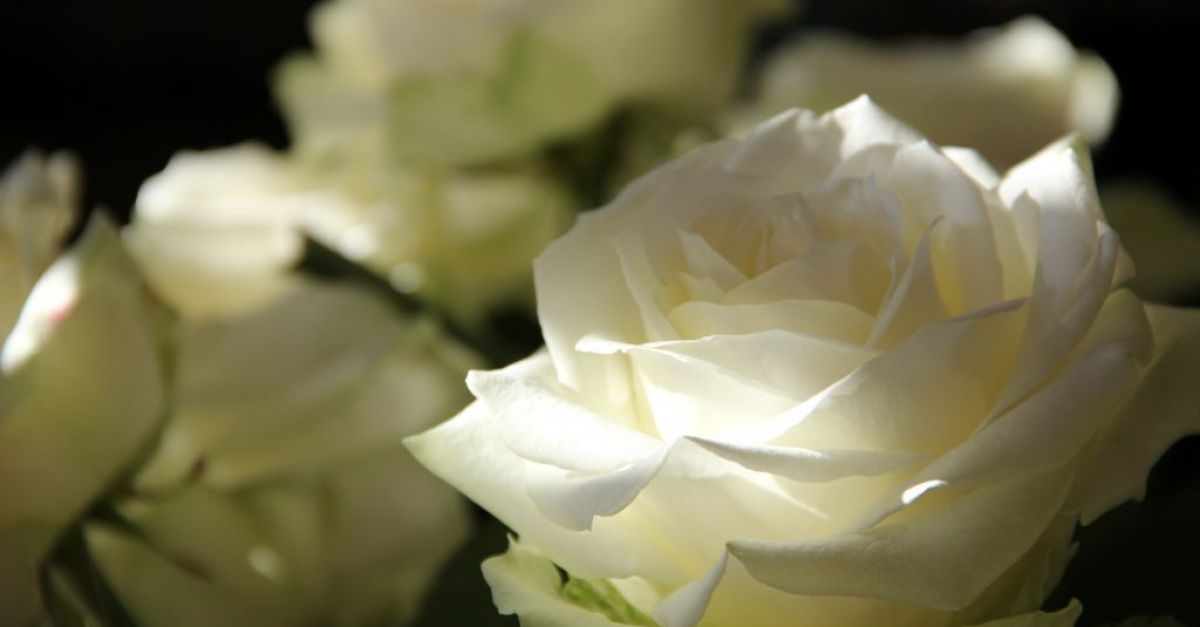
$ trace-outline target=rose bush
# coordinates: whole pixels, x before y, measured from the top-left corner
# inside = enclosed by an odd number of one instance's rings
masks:
[[[587,214],[536,261],[535,272],[546,350],[500,371],[473,373],[467,381],[477,400],[453,420],[407,441],[419,460],[515,530],[520,543],[483,566],[500,612],[519,615],[525,625],[780,627],[799,625],[1067,625],[1080,613],[1077,603],[1049,615],[1037,611],[1066,563],[1075,526],[1140,493],[1149,467],[1170,442],[1200,426],[1195,376],[1200,370],[1200,315],[1146,304],[1120,286],[1134,271],[1097,201],[1089,159],[1078,139],[1056,142],[1001,176],[972,150],[937,147],[863,97],[823,116],[792,110],[763,123],[745,138],[707,144],[639,179],[606,208]]]
[[[1102,142],[1110,132],[1119,96],[1116,77],[1104,61],[1092,53],[1076,50],[1062,33],[1037,17],[1024,17],[1002,27],[977,31],[960,42],[918,40],[896,44],[881,44],[834,32],[812,32],[772,54],[763,65],[756,98],[739,115],[751,124],[792,106],[825,111],[863,93],[940,144],[971,146],[995,165],[1010,166],[1067,132],[1078,132],[1093,145]]]

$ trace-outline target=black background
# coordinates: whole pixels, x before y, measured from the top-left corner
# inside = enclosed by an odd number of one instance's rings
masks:
[[[29,145],[49,149],[68,148],[82,155],[88,174],[87,205],[104,204],[119,216],[126,213],[142,180],[160,169],[177,149],[214,147],[256,138],[282,148],[287,140],[267,87],[270,70],[286,52],[307,48],[306,15],[315,2],[308,0],[204,0],[196,3],[155,0],[5,0],[0,3],[0,161],[7,163]],[[885,39],[925,34],[955,35],[1031,13],[1041,14],[1080,46],[1098,51],[1113,66],[1122,87],[1122,105],[1114,134],[1096,159],[1099,177],[1135,174],[1158,178],[1192,206],[1200,206],[1200,180],[1196,144],[1200,136],[1200,120],[1192,93],[1197,75],[1200,3],[1189,0],[1059,0],[810,0],[797,22],[766,31],[757,48],[763,52],[802,25],[832,26]]]
[[[314,3],[306,0],[0,0],[0,162],[7,163],[29,146],[73,150],[82,157],[87,175],[86,204],[104,206],[121,219],[126,216],[141,181],[162,168],[173,151],[223,146],[252,138],[283,148],[287,141],[269,92],[268,72],[285,53],[307,47],[306,14]],[[886,39],[922,34],[956,35],[1032,12],[1045,17],[1079,46],[1099,52],[1117,72],[1123,100],[1114,132],[1095,160],[1101,180],[1136,175],[1164,183],[1189,206],[1200,208],[1200,116],[1193,91],[1199,74],[1200,3],[1189,0],[1087,0],[1054,2],[1030,0],[811,0],[798,21],[764,31],[756,48],[761,55],[801,26],[830,26]],[[1200,623],[1200,442],[1194,438],[1177,445],[1154,470],[1148,503],[1126,505],[1084,532],[1085,544],[1052,604],[1075,595],[1085,602],[1083,625],[1098,624],[1138,612],[1175,614],[1188,623]],[[471,555],[460,559],[467,569],[446,579],[477,587],[468,592],[445,586],[434,595],[436,604],[486,603]],[[436,609],[425,612],[421,625],[445,624]]]

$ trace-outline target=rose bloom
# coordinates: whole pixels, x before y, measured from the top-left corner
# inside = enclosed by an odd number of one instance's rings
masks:
[[[447,337],[432,320],[402,313],[383,295],[353,281],[317,280],[296,270],[306,235],[336,238],[337,227],[369,210],[333,182],[261,147],[244,147],[178,156],[139,193],[134,219],[124,236],[148,275],[150,289],[178,314],[172,337],[171,405],[154,445],[143,452],[124,487],[105,503],[112,517],[86,521],[83,533],[95,570],[136,623],[145,627],[294,627],[300,625],[405,624],[412,620],[446,559],[469,533],[467,502],[417,464],[401,442],[461,409],[469,398],[461,380],[475,358]]]
[[[973,147],[995,165],[1010,166],[1067,132],[1077,132],[1091,144],[1100,144],[1108,135],[1117,108],[1118,86],[1112,71],[1096,54],[1076,50],[1064,35],[1037,17],[1024,17],[1001,27],[979,30],[960,41],[916,40],[884,45],[832,31],[811,32],[769,56],[758,79],[758,95],[739,115],[751,124],[791,106],[827,111],[864,92],[889,111],[917,127],[937,143]]]
[[[588,133],[618,106],[634,103],[693,120],[708,117],[732,94],[755,25],[786,10],[783,0],[334,0],[320,4],[310,18],[315,54],[295,55],[280,66],[275,89],[300,154],[320,158],[366,158],[459,165],[493,162],[533,154],[552,143]]]
[[[122,249],[116,230],[101,216],[93,219],[78,242],[65,253],[60,248],[78,216],[79,173],[74,161],[61,153],[47,158],[30,152],[0,176],[0,334],[4,335],[0,358],[0,627],[52,624],[49,608],[79,596],[81,582],[52,558],[72,538],[74,524],[138,459],[158,431],[166,405],[165,313],[149,299],[133,262]]]
[[[586,215],[535,262],[540,314],[548,349],[500,371],[473,373],[467,381],[478,400],[455,419],[407,441],[419,460],[520,534],[510,552],[483,565],[498,608],[530,625],[777,627],[801,625],[1068,625],[1079,615],[1077,602],[1048,615],[1037,611],[1063,570],[1075,526],[1140,493],[1149,468],[1171,441],[1200,427],[1194,378],[1200,369],[1200,315],[1146,304],[1120,286],[1134,271],[1098,205],[1088,156],[1077,139],[1055,143],[1001,176],[971,150],[937,147],[863,97],[823,116],[792,110],[762,124],[745,138],[707,144],[639,179],[607,207]]]
[[[432,326],[398,315],[385,300],[359,287],[304,281],[265,308],[243,317],[199,322],[182,320],[173,339],[176,356],[172,406],[155,447],[147,453],[125,489],[109,503],[124,525],[96,519],[85,526],[86,539],[97,568],[131,616],[143,627],[292,627],[302,625],[407,624],[445,561],[469,532],[465,501],[414,462],[400,441],[463,406],[461,357]]]
[[[190,318],[215,318],[252,312],[286,292],[305,250],[305,237],[310,237],[376,273],[402,292],[416,292],[465,325],[479,324],[491,307],[533,305],[529,262],[561,231],[571,206],[568,193],[552,178],[523,165],[484,172],[391,169],[372,164],[352,168],[326,167],[250,143],[215,150],[179,153],[140,189],[127,239],[156,289]]]

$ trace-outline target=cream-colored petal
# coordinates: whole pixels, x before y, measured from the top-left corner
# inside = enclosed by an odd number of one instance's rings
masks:
[[[385,94],[372,85],[357,83],[331,69],[327,62],[305,55],[296,55],[285,59],[275,70],[273,78],[274,92],[288,125],[293,144],[299,154],[311,159],[334,158],[347,158],[366,161],[381,158],[384,153],[383,140],[385,136],[386,106]]]
[[[13,332],[6,338],[1,361],[0,388],[5,406],[0,421],[0,581],[0,607],[6,608],[0,624],[24,624],[36,607],[37,570],[66,527],[125,472],[155,434],[166,411],[165,376],[165,315],[148,300],[133,264],[121,248],[114,228],[102,217],[96,217],[73,250],[59,258],[36,285]]]
[[[975,150],[967,147],[949,146],[942,146],[941,153],[953,162],[975,181],[985,189],[993,189],[1001,182],[1001,176],[985,157]]]
[[[8,334],[28,293],[58,253],[63,239],[77,218],[81,180],[78,163],[68,153],[57,153],[46,157],[31,149],[0,174],[0,334]]]
[[[1049,383],[1004,415],[985,425],[960,444],[907,480],[905,487],[868,510],[860,526],[869,526],[919,499],[927,487],[940,488],[1009,480],[1063,464],[1063,460],[1075,458],[1111,414],[1113,408],[1136,384],[1145,355],[1148,333],[1140,301],[1127,292],[1112,297],[1091,335],[1081,345],[1080,354]]]
[[[594,520],[591,532],[570,531],[548,520],[529,497],[525,490],[534,464],[512,452],[503,442],[500,426],[484,404],[476,402],[453,419],[420,435],[408,438],[405,443],[419,461],[434,473],[490,512],[511,528],[520,531],[523,541],[538,548],[569,571],[584,576],[628,576],[634,574],[653,579],[677,580],[683,576],[652,536],[643,535],[643,530],[626,523],[621,517],[604,517]]]
[[[870,315],[849,304],[831,301],[784,299],[762,304],[742,304],[738,305],[696,301],[690,301],[673,308],[668,315],[681,336],[687,338],[698,338],[706,336],[751,334],[776,330],[827,338],[833,341],[864,344],[874,322]]]
[[[1053,612],[1038,612],[1000,619],[978,624],[972,627],[1071,627],[1077,620],[1082,612],[1082,604],[1073,599],[1066,608]]]
[[[989,215],[986,195],[976,182],[930,143],[920,142],[900,147],[886,172],[880,173],[880,185],[897,196],[905,208],[908,218],[906,247],[915,248],[914,234],[925,230],[936,221],[942,221],[933,234],[936,267],[943,297],[951,313],[960,314],[994,304],[1003,299],[1003,272]]]
[[[581,348],[594,351],[619,351],[628,358],[638,400],[643,403],[657,435],[667,441],[687,435],[702,435],[716,437],[730,436],[747,427],[785,410],[794,402],[785,392],[746,374],[709,361],[651,343],[640,345],[612,343],[603,344],[595,339],[581,343]]]
[[[1196,311],[1155,305],[1150,305],[1147,310],[1157,345],[1155,356],[1132,395],[1124,402],[1110,422],[1097,436],[1094,446],[1085,453],[1076,488],[1070,504],[1079,511],[1085,524],[1092,522],[1102,513],[1128,499],[1139,499],[1144,495],[1146,479],[1153,464],[1170,445],[1182,437],[1200,432],[1200,395],[1194,382],[1200,371],[1200,316]]]
[[[587,472],[609,471],[652,455],[661,447],[661,441],[637,431],[635,424],[621,425],[570,401],[568,391],[555,380],[553,365],[545,352],[538,353],[499,371],[469,373],[468,384],[471,390],[503,426],[499,434],[511,450],[527,460],[562,468]],[[543,418],[554,415],[554,422],[547,423]],[[607,443],[602,447],[594,446],[597,441]]]
[[[143,489],[163,489],[187,478],[213,485],[231,487],[304,470],[313,470],[388,446],[432,424],[461,407],[469,398],[460,381],[466,366],[453,358],[453,347],[442,348],[445,337],[420,321],[400,318],[387,302],[360,287],[311,282],[301,283],[291,295],[248,317],[184,325],[179,336],[179,375],[175,411],[162,437],[162,444],[140,472],[136,483]]]
[[[645,344],[637,348],[629,347],[625,352],[652,351],[679,356],[680,363],[690,368],[708,368],[727,371],[747,380],[762,384],[796,402],[804,401],[877,356],[879,352],[857,344],[827,339],[821,336],[796,333],[780,330],[766,330],[759,332],[736,334],[714,334],[699,339]]]
[[[1040,232],[1036,234],[1036,267],[1028,320],[1012,378],[996,410],[1003,411],[1026,395],[1060,365],[1072,348],[1082,337],[1104,301],[1118,271],[1119,245],[1115,233],[1103,223],[1088,154],[1077,138],[1069,138],[1052,145],[1007,173],[999,189],[1004,201],[1013,207],[1026,195],[1039,205]]]
[[[969,492],[952,501],[904,520],[860,532],[832,535],[828,539],[806,542],[769,542],[750,540],[733,540],[728,549],[760,581],[795,594],[868,596],[953,611],[966,607],[1031,547],[1060,509],[1074,469],[1069,465]]]
[[[946,307],[939,292],[930,251],[930,236],[937,227],[935,222],[926,232],[903,273],[894,284],[877,315],[868,345],[887,348],[903,340],[925,325],[941,321],[947,317]]]
[[[662,446],[660,450],[627,466],[614,471],[587,475],[568,472],[558,468],[532,465],[526,475],[526,487],[530,498],[547,519],[569,530],[584,531],[592,529],[596,516],[612,516],[624,510],[656,476],[673,450],[674,446]]]
[[[851,476],[870,476],[890,474],[912,466],[922,459],[921,455],[909,453],[844,450],[819,450],[763,445],[730,443],[693,436],[688,439],[720,457],[739,464],[749,469],[804,482],[825,482]]]
[[[714,592],[724,575],[728,560],[728,553],[722,553],[715,563],[702,577],[679,588],[664,598],[654,611],[654,618],[665,627],[695,627],[701,620]]]
[[[962,441],[975,430],[988,411],[1006,375],[1023,317],[1023,303],[1018,301],[924,327],[909,338],[875,358],[825,391],[814,405],[800,405],[779,418],[781,424],[791,424],[773,443],[778,445],[823,449],[848,449],[938,453]]]
[[[811,31],[767,58],[757,99],[739,113],[741,121],[795,106],[825,111],[865,92],[888,109],[940,143],[967,146],[977,149],[998,166],[1010,166],[1066,132],[1082,132],[1092,144],[1102,142],[1110,130],[1117,103],[1117,84],[1111,70],[1095,55],[1076,51],[1063,35],[1038,17],[1023,17],[1004,26],[977,31],[959,41],[923,40],[881,44],[843,33]]]
[[[515,31],[498,55],[502,60],[494,71],[484,73],[467,70],[444,74],[407,77],[388,86],[386,127],[390,156],[414,164],[466,165],[492,163],[537,153],[546,144],[583,134],[600,123],[613,107],[617,95],[576,52],[534,31]]]
[[[603,613],[571,601],[567,595],[559,573],[552,562],[534,550],[510,540],[507,553],[484,560],[482,565],[483,575],[492,590],[493,601],[501,614],[519,616],[522,627],[614,627],[633,624],[645,627],[656,627],[635,609],[613,589],[605,587],[610,596],[589,601],[631,621],[614,622]]]
[[[174,563],[135,537],[105,526],[91,526],[86,529],[89,547],[105,578],[118,595],[125,597],[124,602],[132,616],[146,626],[204,627],[217,624],[233,627],[284,627],[289,619],[300,619],[294,613],[300,606],[284,604],[271,608],[250,606],[211,583],[187,564]],[[139,590],[154,590],[155,594],[128,595]]]

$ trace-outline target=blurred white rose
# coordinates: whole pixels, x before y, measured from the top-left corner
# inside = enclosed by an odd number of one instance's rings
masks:
[[[521,544],[483,566],[500,610],[535,625],[790,626],[798,625],[1067,625],[1080,613],[1077,603],[1053,615],[1036,612],[1066,564],[1073,528],[1141,492],[1147,472],[1166,445],[1199,428],[1200,314],[1145,304],[1119,285],[1133,273],[1097,202],[1088,156],[1078,142],[1059,141],[1000,177],[972,150],[937,147],[863,98],[823,116],[792,110],[758,126],[747,138],[709,144],[644,176],[607,207],[586,215],[536,261],[539,314],[548,350],[500,371],[472,373],[467,383],[478,399],[458,417],[407,442],[420,461],[518,532]],[[551,562],[570,574],[563,583]]]
[[[10,166],[0,179],[0,330],[7,334],[14,324],[26,297],[34,284],[60,251],[63,239],[75,221],[78,208],[79,181],[78,166],[68,154],[60,153],[47,158],[30,152]]]
[[[46,620],[46,607],[70,582],[46,563],[54,550],[64,542],[73,524],[96,500],[111,491],[152,440],[166,410],[164,387],[164,314],[148,301],[135,266],[122,250],[114,228],[103,218],[95,218],[74,248],[59,257],[61,241],[77,215],[78,174],[72,160],[60,155],[46,159],[30,154],[10,169],[0,181],[0,298],[5,336],[0,354],[0,609],[0,625],[25,627]]]
[[[754,26],[786,5],[778,0],[482,0],[463,2],[435,2],[431,0],[336,0],[320,6],[311,17],[316,56],[298,55],[281,65],[276,88],[299,153],[328,159],[365,158],[453,164],[487,162],[530,154],[552,142],[588,132],[619,104],[629,102],[661,108],[689,118],[709,115],[732,91]]]
[[[1102,143],[1111,129],[1118,98],[1117,81],[1110,68],[1095,54],[1077,52],[1063,35],[1039,18],[1025,17],[999,28],[977,31],[960,43],[917,41],[895,44],[878,43],[830,32],[809,32],[768,59],[761,76],[757,99],[738,115],[744,127],[785,109],[798,106],[823,112],[863,93],[940,144],[970,146],[996,165],[1011,165],[1067,132],[1079,132],[1092,144]]]
[[[1165,189],[1149,181],[1132,179],[1112,182],[1101,187],[1101,195],[1108,219],[1122,236],[1122,244],[1137,265],[1138,272],[1129,285],[1133,290],[1145,298],[1168,301],[1200,295],[1200,224],[1194,213]]]
[[[251,143],[225,149],[176,155],[164,171],[147,181],[139,194],[127,238],[155,288],[189,317],[208,318],[249,313],[287,292],[294,281],[291,271],[303,255],[306,235],[378,273],[403,292],[419,291],[464,323],[478,322],[490,307],[528,302],[531,298],[530,261],[559,233],[570,210],[569,195],[537,169],[519,168],[482,172],[459,172],[436,169],[388,170],[373,167],[333,169],[298,161]]]
[[[463,371],[472,361],[428,324],[399,318],[387,303],[357,287],[303,282],[294,291],[253,314],[235,319],[181,325],[173,410],[156,449],[134,479],[134,493],[114,504],[126,526],[96,521],[87,527],[87,541],[102,574],[140,626],[269,626],[399,624],[412,618],[444,561],[466,535],[468,520],[464,501],[422,469],[402,447],[399,439],[429,426],[464,405]]]

